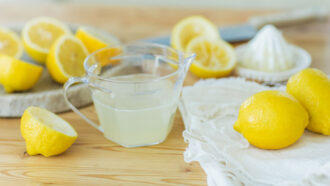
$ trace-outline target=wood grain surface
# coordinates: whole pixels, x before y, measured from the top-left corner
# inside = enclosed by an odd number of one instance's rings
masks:
[[[30,156],[25,153],[25,143],[20,133],[20,119],[0,119],[0,185],[90,185],[94,184],[105,185],[206,185],[206,176],[198,163],[185,163],[183,159],[183,153],[187,145],[183,140],[182,135],[184,128],[181,116],[177,113],[173,129],[165,142],[155,146],[135,148],[125,148],[105,139],[101,133],[91,127],[74,113],[68,112],[59,115],[72,124],[79,134],[78,139],[68,151],[59,156],[47,158],[40,156]],[[208,9],[189,9],[142,7],[130,7],[83,5],[71,5],[61,4],[59,5],[1,5],[0,18],[0,25],[3,25],[26,21],[37,16],[51,16],[70,23],[75,23],[95,26],[113,33],[126,42],[144,38],[169,34],[172,27],[178,20],[189,15],[200,14],[207,17],[220,26],[243,23],[252,15],[262,15],[271,11]],[[311,53],[313,59],[312,66],[319,68],[330,74],[330,21],[323,23],[313,23],[283,28],[284,34],[289,41],[302,47]],[[81,110],[97,122],[97,120],[93,105]],[[186,86],[192,84],[199,79],[189,74],[185,82]]]

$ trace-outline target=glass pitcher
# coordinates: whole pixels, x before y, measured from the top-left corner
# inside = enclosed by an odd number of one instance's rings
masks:
[[[185,54],[166,46],[149,43],[136,43],[116,47],[112,47],[101,49],[93,53],[86,58],[84,64],[86,75],[83,77],[71,77],[64,86],[64,96],[69,107],[91,125],[103,133],[106,138],[125,147],[131,147],[144,146],[158,144],[164,141],[171,130],[177,107],[178,101],[184,80],[191,63],[195,59],[195,54]],[[83,83],[88,85],[90,89],[93,102],[99,119],[100,126],[89,119],[70,103],[67,94],[69,87],[78,83]]]

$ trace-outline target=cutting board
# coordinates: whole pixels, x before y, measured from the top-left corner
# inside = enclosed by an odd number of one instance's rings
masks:
[[[36,106],[44,108],[56,113],[64,112],[70,110],[66,103],[64,99],[63,92],[63,85],[57,83],[53,81],[45,66],[43,65],[44,70],[42,75],[40,79],[33,89],[25,92],[17,92],[9,94],[5,92],[2,86],[0,84],[0,117],[20,117],[23,113],[26,108],[30,106]],[[70,89],[68,94],[71,102],[78,108],[84,106],[91,104],[90,92],[87,85],[77,85]],[[1,25],[15,31],[20,34],[24,24],[17,23],[12,25]],[[21,60],[31,63],[36,63],[25,53],[21,58]],[[70,25],[70,27],[73,32],[77,29],[78,25]]]

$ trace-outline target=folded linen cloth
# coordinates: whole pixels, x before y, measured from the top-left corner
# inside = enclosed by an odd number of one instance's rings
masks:
[[[265,150],[259,149],[249,144],[244,137],[233,129],[233,125],[237,118],[239,108],[242,102],[249,97],[258,92],[271,89],[285,90],[284,86],[276,87],[272,88],[252,82],[247,81],[242,78],[225,78],[216,80],[215,79],[201,80],[193,86],[184,88],[182,94],[179,106],[184,122],[186,128],[183,134],[184,138],[189,144],[184,154],[185,162],[198,161],[207,175],[207,179],[208,185],[217,185],[224,186],[236,185],[259,186],[267,185],[274,186],[304,185],[309,186],[316,185],[330,186],[330,137],[317,134],[306,131],[302,137],[293,145],[287,148],[279,150]]]

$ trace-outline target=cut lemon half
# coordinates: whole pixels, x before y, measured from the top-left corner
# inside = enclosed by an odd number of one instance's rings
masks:
[[[13,58],[13,57],[2,54],[0,54],[0,68],[1,66],[0,75],[0,84],[2,84],[6,92],[10,93],[16,91],[24,91],[32,88],[37,82],[40,78],[43,70],[43,68],[37,65],[32,64]]]
[[[77,132],[74,129],[70,124],[58,116],[51,112],[45,109],[40,108],[31,106],[25,110],[22,116],[21,121],[21,133],[26,142],[26,147],[28,155],[34,155],[41,154],[47,157],[57,155],[62,153],[65,151],[74,143],[78,136]]]
[[[65,34],[69,34],[71,33],[68,27],[59,21],[55,19],[46,17],[38,17],[26,23],[22,31],[22,38],[24,47],[28,55],[34,60],[40,63],[44,63],[49,52],[50,48],[56,39]]]
[[[201,16],[190,16],[178,22],[174,27],[172,31],[171,38],[171,43],[172,47],[176,49],[181,51],[185,51],[187,44],[194,38],[198,36],[202,35],[206,37],[210,40],[219,40],[220,38],[219,32],[216,26],[211,22],[207,19]]]
[[[76,37],[80,39],[84,44],[90,53],[91,53],[102,48],[109,46],[117,45],[121,43],[120,42],[117,38],[110,34],[94,28],[88,27],[79,27],[76,33]]]
[[[23,52],[23,46],[18,34],[8,29],[0,27],[0,54],[4,54],[12,57],[19,58],[22,56]]]
[[[229,75],[234,68],[236,64],[236,59],[234,50],[232,46],[228,43],[224,41],[220,40],[209,40],[206,36],[201,36],[195,38],[189,42],[186,48],[186,52],[195,53],[197,57],[190,67],[190,71],[197,76],[203,78],[214,78],[221,77]]]
[[[49,72],[54,80],[59,83],[65,83],[70,77],[75,76],[83,76],[85,73],[83,65],[84,59],[88,56],[88,52],[83,43],[77,38],[72,35],[63,35],[55,41],[51,48],[48,56],[46,61],[46,65]]]

